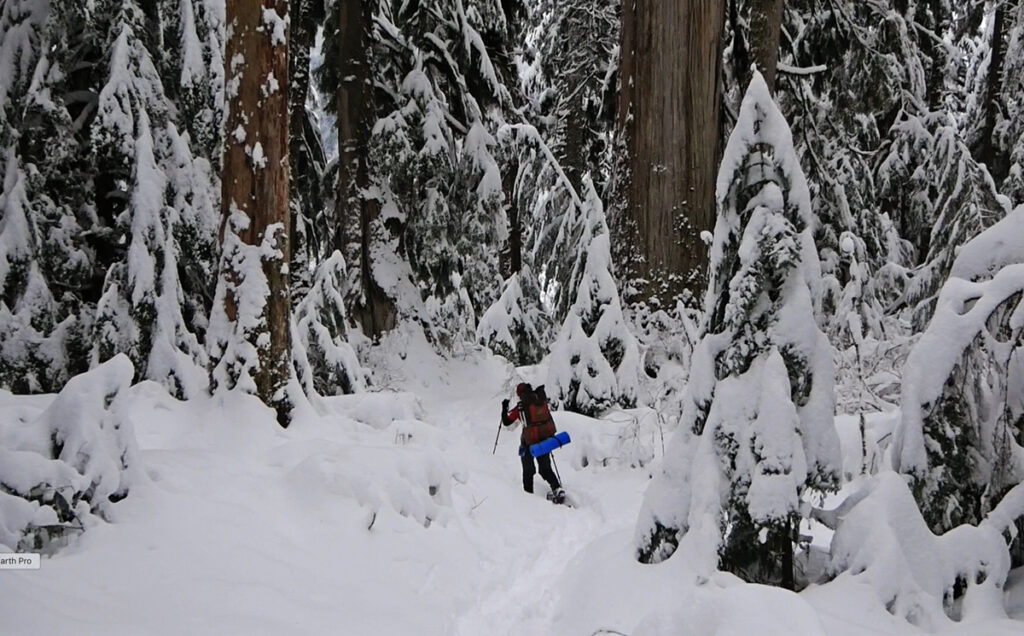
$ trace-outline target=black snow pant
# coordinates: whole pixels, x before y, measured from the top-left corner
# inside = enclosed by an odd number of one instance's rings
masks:
[[[533,486],[534,476],[537,471],[535,467],[534,459],[539,470],[540,476],[550,485],[552,492],[561,487],[558,479],[552,468],[550,454],[546,454],[539,457],[535,458],[530,454],[528,449],[521,447],[520,452],[523,470],[523,482],[524,490],[529,493],[533,493]]]

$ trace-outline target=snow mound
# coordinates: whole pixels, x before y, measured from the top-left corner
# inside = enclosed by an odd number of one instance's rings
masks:
[[[132,380],[134,369],[127,356],[121,354],[87,373],[72,378],[48,408],[32,420],[0,420],[0,548],[52,553],[67,543],[73,535],[82,531],[95,517],[106,518],[110,503],[121,500],[127,495],[136,470],[136,442],[131,424],[120,411],[120,397]]]
[[[817,615],[808,603],[792,592],[767,586],[735,584],[724,589],[716,589],[717,586],[697,587],[688,601],[679,608],[665,608],[649,615],[640,622],[633,633],[639,636],[699,636],[707,634],[757,634],[765,636],[789,636],[793,634],[821,634],[825,632]]]
[[[851,496],[837,511],[840,519],[832,544],[829,570],[836,578],[830,585],[863,584],[874,591],[876,601],[894,616],[929,631],[951,626],[951,618],[974,621],[1004,618],[1003,591],[1010,567],[1010,558],[997,523],[985,522],[978,526],[961,525],[938,537],[929,530],[903,478],[892,471],[881,473],[868,481],[863,490]],[[961,587],[965,590],[961,600],[958,591]]]
[[[397,420],[414,420],[423,418],[423,409],[416,394],[404,392],[368,392],[363,393],[325,398],[325,402],[336,413],[345,415],[376,429],[385,429]]]
[[[464,475],[451,469],[439,451],[409,446],[388,447],[335,448],[310,454],[288,473],[286,481],[293,500],[314,507],[330,501],[337,506],[339,498],[353,502],[366,511],[364,527],[371,530],[381,509],[387,507],[427,528],[437,521],[444,525],[452,518],[452,482],[465,479]]]

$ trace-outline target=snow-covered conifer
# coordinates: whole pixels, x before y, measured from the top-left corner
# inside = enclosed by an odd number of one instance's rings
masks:
[[[335,251],[329,258],[318,266],[312,286],[295,310],[296,333],[310,365],[312,386],[303,386],[307,394],[333,395],[354,393],[365,388],[366,384],[364,375],[355,352],[347,340],[346,312],[344,302],[344,291],[347,275],[344,259],[339,251]]]
[[[808,181],[815,223],[815,238],[822,269],[822,295],[817,320],[838,350],[837,384],[845,410],[859,410],[863,405],[884,406],[898,394],[898,372],[894,360],[902,355],[905,324],[892,314],[909,281],[908,273],[917,263],[917,256],[908,237],[914,238],[922,228],[904,223],[902,209],[885,201],[879,183],[879,151],[894,133],[893,120],[907,113],[923,113],[937,96],[952,94],[951,89],[933,89],[931,82],[950,84],[944,48],[934,55],[933,38],[922,36],[944,21],[945,3],[923,4],[912,0],[899,7],[844,0],[829,3],[834,10],[822,11],[815,2],[797,0],[785,3],[784,30],[801,36],[783,41],[776,92],[780,107],[792,123],[794,142]],[[727,76],[742,76],[745,54],[742,22],[728,50]],[[729,103],[739,103],[739,90],[729,89]]]
[[[420,61],[401,82],[402,108],[379,121],[374,130],[375,145],[381,149],[379,159],[381,167],[387,162],[397,163],[395,171],[388,170],[387,179],[388,192],[405,222],[404,233],[405,252],[423,302],[428,332],[441,347],[449,350],[457,343],[465,342],[475,326],[474,311],[462,278],[462,258],[457,249],[464,211],[455,205],[453,187],[469,187],[468,182],[457,185],[454,179],[456,156],[454,133],[447,119],[444,97],[438,93]]]
[[[290,183],[289,204],[291,208],[291,262],[289,268],[291,280],[293,304],[297,304],[312,287],[315,267],[336,249],[334,232],[335,224],[328,217],[330,208],[326,197],[325,176],[328,161],[316,110],[320,108],[317,92],[311,85],[311,54],[316,41],[318,30],[324,23],[326,9],[323,0],[297,0],[292,3],[290,19],[289,54],[289,179]]]
[[[174,227],[178,212],[164,202],[167,183],[155,160],[152,133],[146,111],[137,113],[138,136],[135,140],[135,152],[130,209],[129,248],[126,262],[113,265],[107,276],[104,293],[97,306],[94,362],[101,362],[118,353],[127,353],[141,372],[141,377],[162,382],[176,397],[196,396],[204,385],[202,368],[205,363],[205,354],[195,335],[188,330],[182,314],[183,299],[176,260],[177,247],[168,226]]]
[[[531,110],[539,127],[574,188],[581,189],[584,174],[603,175],[601,168],[607,160],[608,139],[614,115],[613,94],[618,51],[620,23],[618,2],[606,0],[540,0],[534,3],[532,25],[527,34],[522,74]]]
[[[1024,412],[1024,332],[1020,319],[1024,304],[1024,206],[1018,206],[1011,214],[963,246],[938,297],[935,313],[905,364],[901,425],[897,431],[894,458],[897,469],[912,476],[915,496],[930,527],[938,533],[963,523],[976,524],[991,510],[1010,487],[1024,480],[1024,448],[1020,445],[1019,424]]]
[[[1001,76],[1002,101],[997,111],[1002,120],[998,122],[996,131],[1007,158],[1006,178],[1000,183],[1000,191],[1016,203],[1024,202],[1024,79],[1024,8],[1024,3],[1017,2],[1016,12],[1012,12],[1010,3],[1002,7],[1007,13],[1008,30],[1003,72]]]
[[[73,203],[80,180],[58,169],[52,171],[39,163],[51,161],[56,164],[75,153],[70,118],[62,118],[52,129],[34,130],[39,122],[51,123],[38,113],[49,100],[37,85],[48,66],[46,43],[55,20],[47,3],[17,1],[5,2],[0,11],[0,195],[0,385],[21,392],[55,390],[67,379],[70,369],[81,369],[85,362],[72,341],[78,341],[88,317],[66,316],[73,302],[54,294],[51,282],[58,279],[61,286],[81,281],[83,255],[79,250],[78,225],[62,202]],[[58,175],[64,192],[51,192],[46,178]]]
[[[518,148],[520,168],[517,180],[516,202],[525,210],[525,221],[520,221],[523,244],[536,270],[538,278],[544,281],[543,295],[549,299],[551,317],[558,325],[563,322],[574,302],[586,260],[586,255],[594,229],[586,224],[590,217],[583,212],[584,202],[544,137],[536,127],[528,124],[508,125],[503,131],[503,136],[508,138],[507,144]]]
[[[110,266],[97,307],[93,364],[123,352],[128,354],[142,378],[159,381],[180,398],[197,394],[204,384],[200,370],[205,365],[205,354],[182,315],[183,296],[177,262],[179,247],[173,234],[182,212],[167,204],[187,202],[187,196],[171,202],[166,199],[171,190],[167,174],[191,165],[179,166],[169,155],[177,135],[169,119],[168,105],[157,70],[142,39],[145,18],[140,8],[128,3],[110,29],[114,37],[105,85],[98,98],[96,119],[91,129],[92,148],[100,164],[108,167],[125,199],[124,210],[116,219],[118,232],[124,234],[128,253]]]
[[[540,296],[540,288],[531,268],[525,264],[521,271],[513,274],[505,283],[501,296],[482,316],[477,327],[477,340],[497,354],[503,356],[518,366],[536,364],[541,360],[546,352],[546,345],[552,322],[543,309]]]
[[[360,65],[383,90],[375,91],[360,115],[369,121],[355,122],[356,112],[339,113],[339,122],[351,126],[366,126],[372,131],[360,160],[365,166],[359,197],[369,220],[365,227],[343,227],[346,261],[362,265],[353,269],[350,305],[359,308],[370,286],[381,289],[402,319],[419,321],[433,342],[445,351],[475,338],[476,321],[498,297],[501,283],[497,260],[507,233],[506,205],[502,172],[509,153],[500,148],[497,133],[508,119],[516,118],[509,86],[516,80],[511,68],[510,11],[516,4],[483,0],[392,6],[385,3],[369,3],[362,8],[372,16],[367,27],[373,45]],[[332,74],[339,44],[329,37],[320,90],[333,93],[344,80]],[[366,309],[350,312],[361,322]],[[328,23],[333,22],[342,7],[338,3]],[[341,195],[355,201],[351,192]],[[341,159],[353,155],[349,148]]]
[[[21,101],[31,81],[37,61],[41,52],[41,31],[48,16],[48,4],[29,0],[11,0],[0,6],[0,124],[3,128],[2,140],[6,144],[10,142],[16,126],[22,123],[18,113],[22,105]]]
[[[161,45],[153,50],[154,59],[168,96],[175,103],[178,113],[177,121],[182,131],[188,133],[193,154],[219,165],[223,134],[221,122],[224,110],[224,31],[225,5],[223,0],[157,0],[157,22],[161,28],[159,35]]]
[[[481,314],[497,300],[501,289],[501,278],[499,268],[499,249],[508,239],[506,208],[501,174],[495,155],[497,142],[480,120],[472,124],[463,142],[454,175],[455,183],[463,184],[453,192],[455,210],[461,210],[461,230],[457,232],[456,249],[463,260],[463,278],[465,287],[477,314]]]
[[[579,281],[575,287],[575,299],[551,349],[547,386],[548,394],[561,404],[561,408],[594,416],[615,405],[632,408],[636,403],[640,369],[639,347],[624,318],[617,286],[611,274],[611,257],[608,228],[604,216],[604,209],[590,179],[586,176],[583,181],[586,195],[581,211],[583,233],[580,238],[586,249],[580,251],[570,281]]]
[[[694,525],[717,527],[714,543],[721,566],[752,580],[792,585],[791,561],[795,529],[802,515],[800,501],[807,489],[830,490],[838,484],[839,442],[832,421],[833,411],[831,347],[815,322],[814,309],[820,289],[819,263],[812,236],[813,224],[808,187],[793,147],[791,133],[760,75],[755,72],[725,152],[718,180],[719,215],[714,234],[710,283],[705,299],[704,335],[694,357],[680,429],[665,460],[665,469],[649,490],[637,529],[640,558],[655,562],[672,553],[679,541]],[[697,494],[692,464],[714,468],[721,491]],[[712,453],[701,462],[694,452]]]

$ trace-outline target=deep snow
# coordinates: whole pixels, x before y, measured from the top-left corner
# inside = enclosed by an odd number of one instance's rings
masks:
[[[658,566],[641,565],[633,558],[634,525],[653,465],[645,453],[662,457],[661,432],[645,412],[615,413],[603,421],[556,412],[558,427],[570,431],[574,443],[556,452],[558,470],[577,508],[548,504],[539,476],[534,496],[521,492],[516,432],[503,430],[493,455],[501,398],[510,396],[521,375],[497,359],[473,354],[448,362],[431,355],[420,341],[404,341],[405,355],[378,372],[388,387],[379,393],[325,399],[318,407],[326,416],[305,408],[287,431],[277,427],[272,410],[241,394],[179,402],[152,381],[132,386],[127,397],[144,474],[127,499],[113,506],[114,522],[97,524],[35,571],[0,571],[0,634],[400,634],[491,635],[845,634],[914,633],[916,629],[886,613],[867,586],[848,579],[796,594],[742,583],[725,573],[699,580],[679,555]],[[0,417],[31,418],[53,398],[0,395]],[[956,626],[952,633],[1021,634],[1024,623],[995,619]],[[1012,572],[1008,606],[1016,619],[1024,622],[1024,575]],[[860,462],[859,449],[850,449],[850,419],[839,419],[847,462]],[[546,377],[544,368],[522,370],[526,380]]]

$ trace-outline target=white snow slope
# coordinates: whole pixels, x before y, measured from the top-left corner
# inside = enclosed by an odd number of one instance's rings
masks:
[[[887,614],[865,586],[822,586],[801,594],[741,583],[724,573],[698,583],[681,557],[653,567],[635,562],[632,541],[639,505],[653,465],[630,467],[644,452],[625,452],[620,433],[662,455],[657,427],[628,421],[622,414],[604,422],[559,412],[555,420],[575,441],[556,453],[558,469],[577,507],[554,506],[544,499],[547,488],[538,476],[534,496],[522,492],[516,431],[503,431],[493,456],[501,397],[509,397],[520,377],[499,359],[476,356],[444,362],[413,340],[403,360],[386,372],[388,391],[324,400],[321,416],[307,408],[288,430],[278,428],[271,411],[245,395],[177,401],[151,381],[130,388],[129,402],[145,478],[114,508],[114,522],[97,524],[34,571],[0,571],[0,634],[168,634],[536,635],[831,634],[918,633],[918,629]],[[53,399],[0,394],[0,417],[31,418]],[[951,633],[1023,633],[1024,623],[1002,617],[953,627]],[[1024,621],[1024,594],[1011,590],[1011,614]]]

